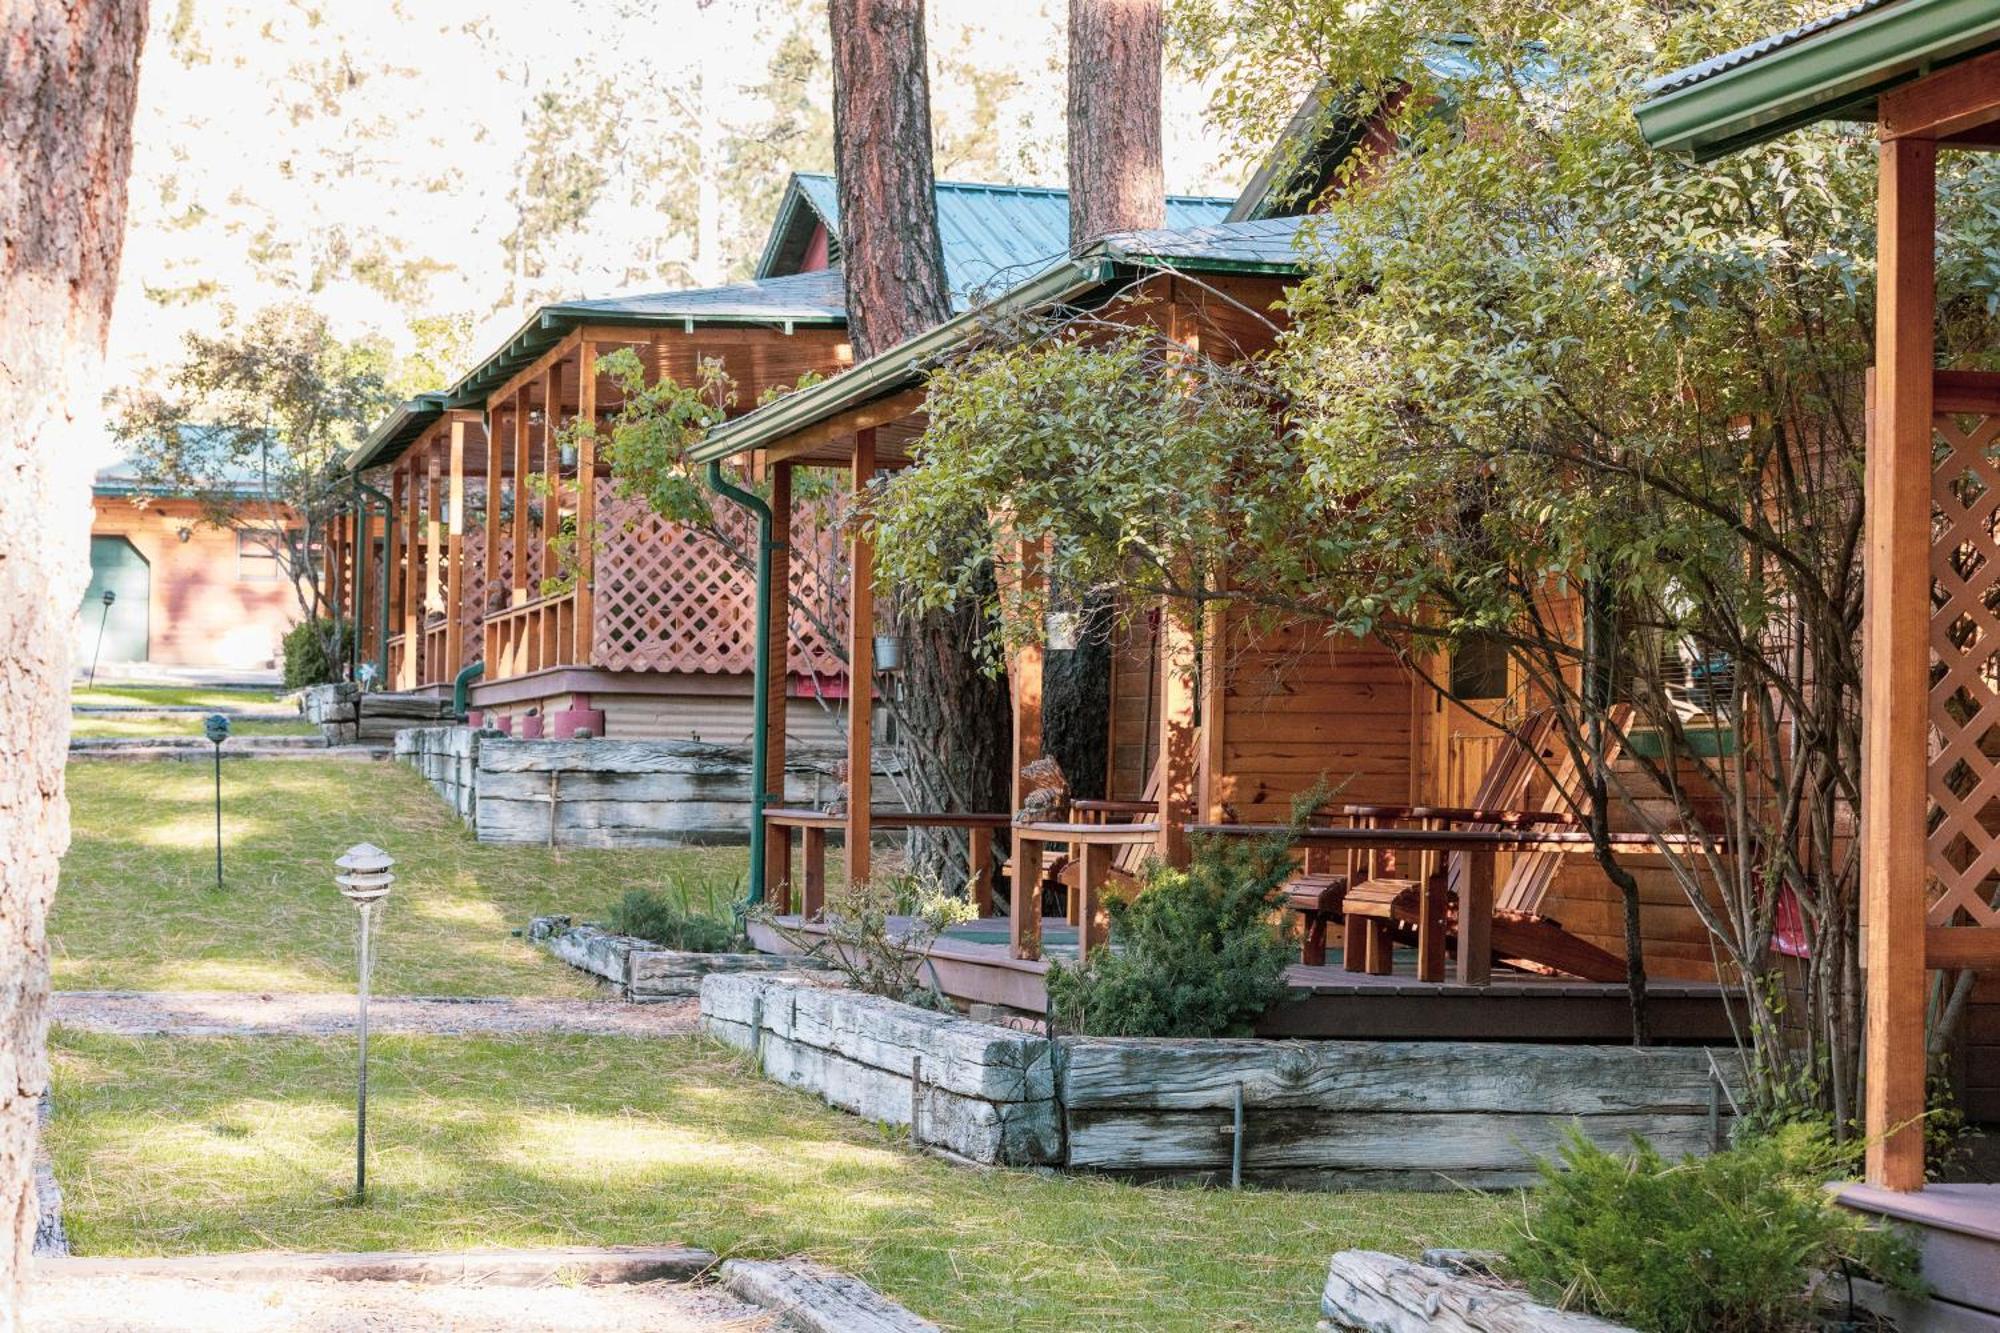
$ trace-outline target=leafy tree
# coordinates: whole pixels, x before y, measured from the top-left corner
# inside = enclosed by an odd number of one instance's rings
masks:
[[[1612,816],[1646,818],[1635,794],[1668,802],[1655,848],[1701,919],[1744,1004],[1746,1057],[1760,1106],[1821,1107],[1844,1129],[1858,1110],[1857,820],[1862,398],[1873,303],[1873,161],[1858,133],[1820,128],[1702,167],[1648,151],[1631,117],[1643,77],[1789,22],[1784,4],[1667,11],[1619,0],[1556,8],[1493,3],[1352,8],[1329,0],[1256,0],[1230,8],[1187,0],[1175,14],[1183,58],[1225,90],[1216,108],[1249,138],[1292,110],[1297,88],[1325,80],[1330,116],[1377,117],[1399,152],[1351,161],[1301,241],[1310,275],[1289,296],[1289,329],[1272,356],[1224,367],[1079,322],[995,330],[997,347],[935,377],[921,466],[893,480],[879,509],[881,566],[935,599],[965,596],[968,568],[951,540],[987,508],[1054,544],[1053,568],[1075,585],[1171,596],[1190,619],[1218,601],[1380,636],[1443,692],[1440,655],[1478,640],[1503,645],[1517,690],[1492,723],[1513,732],[1545,709],[1584,778],[1573,796],[1607,874],[1626,894],[1637,1037],[1645,1035],[1636,876],[1607,836]],[[1961,286],[1941,317],[1947,347],[1992,347],[1996,178],[1990,165],[1951,164],[1942,270]],[[1796,904],[1807,949],[1792,997],[1772,947],[1783,903]],[[1680,828],[1727,838],[1732,856],[1663,837]],[[1606,755],[1637,732],[1662,751],[1610,764]],[[1002,609],[1015,632],[1033,632],[1032,608]]]
[[[291,585],[305,622],[324,627],[328,660],[338,659],[338,626],[327,613],[320,546],[350,497],[337,485],[341,462],[391,402],[384,385],[389,357],[378,344],[344,342],[333,335],[323,314],[305,305],[279,305],[211,334],[188,334],[180,362],[164,371],[157,386],[125,391],[113,399],[113,433],[131,453],[142,481],[200,500],[206,522],[241,535],[264,548]]]

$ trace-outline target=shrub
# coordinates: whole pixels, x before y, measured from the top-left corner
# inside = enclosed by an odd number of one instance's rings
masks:
[[[289,689],[336,682],[340,677],[340,665],[352,641],[352,626],[341,624],[337,633],[334,621],[323,618],[303,620],[286,633],[282,642],[284,688]]]
[[[951,1010],[950,1002],[937,986],[927,958],[928,949],[950,926],[975,918],[972,904],[917,876],[905,874],[829,890],[818,923],[826,933],[809,932],[783,923],[766,910],[760,918],[804,955],[825,961],[859,991],[929,1008]]]
[[[1247,1034],[1256,1019],[1287,996],[1286,970],[1296,957],[1296,947],[1283,916],[1283,887],[1295,869],[1289,852],[1290,834],[1266,839],[1196,838],[1190,866],[1183,872],[1155,864],[1147,867],[1143,890],[1129,902],[1109,899],[1110,932],[1117,949],[1100,950],[1081,966],[1052,961],[1047,976],[1050,1013],[1056,1027],[1092,1036],[1206,1037]]]
[[[705,953],[732,952],[742,946],[743,933],[735,921],[689,907],[686,893],[671,895],[648,889],[630,889],[614,904],[607,916],[606,927],[615,933],[636,937],[668,949]]]
[[[1769,1333],[1810,1327],[1816,1284],[1848,1264],[1913,1295],[1919,1288],[1916,1251],[1905,1238],[1835,1204],[1823,1185],[1853,1169],[1853,1150],[1835,1144],[1823,1125],[1797,1122],[1754,1137],[1715,1155],[1669,1163],[1652,1146],[1636,1139],[1631,1157],[1601,1150],[1573,1129],[1555,1161],[1542,1160],[1543,1187],[1531,1195],[1508,1256],[1511,1268],[1539,1297],[1656,1333]]]

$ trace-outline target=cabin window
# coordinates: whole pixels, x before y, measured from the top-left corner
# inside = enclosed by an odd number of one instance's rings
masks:
[[[1449,666],[1448,685],[1451,696],[1457,700],[1506,698],[1509,694],[1509,655],[1507,642],[1500,635],[1479,633],[1466,636],[1453,648]]]
[[[237,575],[238,582],[277,582],[285,579],[285,566],[278,558],[277,544],[282,541],[295,565],[310,555],[316,559],[319,551],[318,543],[310,553],[304,549],[300,532],[294,529],[282,533],[250,529],[239,529],[237,533],[238,556]]]

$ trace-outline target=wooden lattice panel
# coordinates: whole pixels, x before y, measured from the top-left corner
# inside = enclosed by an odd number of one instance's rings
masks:
[[[461,660],[452,666],[453,674],[481,657],[481,629],[488,590],[491,583],[491,571],[486,556],[486,535],[482,526],[470,526],[462,535],[462,568],[466,573],[466,591],[459,605],[459,621],[461,628]]]
[[[755,630],[755,579],[712,537],[658,517],[643,500],[618,497],[608,482],[600,482],[597,502],[599,532],[594,580],[593,665],[609,669],[745,674],[754,668]],[[802,505],[794,516],[792,591],[809,605],[828,605],[823,572],[828,566],[829,538],[812,524],[810,511]],[[816,631],[802,626],[794,615],[790,657],[793,672],[839,673],[840,658]],[[741,551],[755,552],[756,525],[746,514],[724,511],[725,531]],[[831,606],[834,635],[844,633],[843,607]]]
[[[1926,859],[1937,891],[1927,914],[1930,926],[2000,928],[2000,913],[1992,906],[2000,874],[2000,413],[1943,412],[1934,417],[1931,647],[1933,652],[1929,786],[1932,810]]]

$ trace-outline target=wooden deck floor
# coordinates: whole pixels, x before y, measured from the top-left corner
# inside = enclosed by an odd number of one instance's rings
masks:
[[[1311,1038],[1519,1040],[1574,1042],[1621,1042],[1630,1040],[1631,1024],[1627,987],[1497,971],[1487,987],[1417,981],[1413,951],[1398,950],[1394,975],[1352,974],[1339,968],[1337,948],[1330,966],[1293,965],[1289,977],[1303,998],[1274,1010],[1259,1028],[1262,1035]],[[990,918],[957,927],[933,946],[930,957],[939,987],[954,1000],[1001,1005],[1035,1014],[1046,1013],[1045,961],[1022,961],[1009,957],[1007,920]],[[1732,1040],[1722,987],[1708,983],[1668,982],[1649,987],[1649,1013],[1656,1041],[1677,1043],[1726,1043]],[[1076,953],[1076,929],[1060,917],[1043,919],[1043,942],[1046,956],[1072,960]],[[752,925],[752,941],[765,952],[792,953],[797,949],[768,927]],[[817,935],[818,929],[795,916],[781,919],[789,927]],[[891,926],[907,930],[907,919],[897,919]]]

